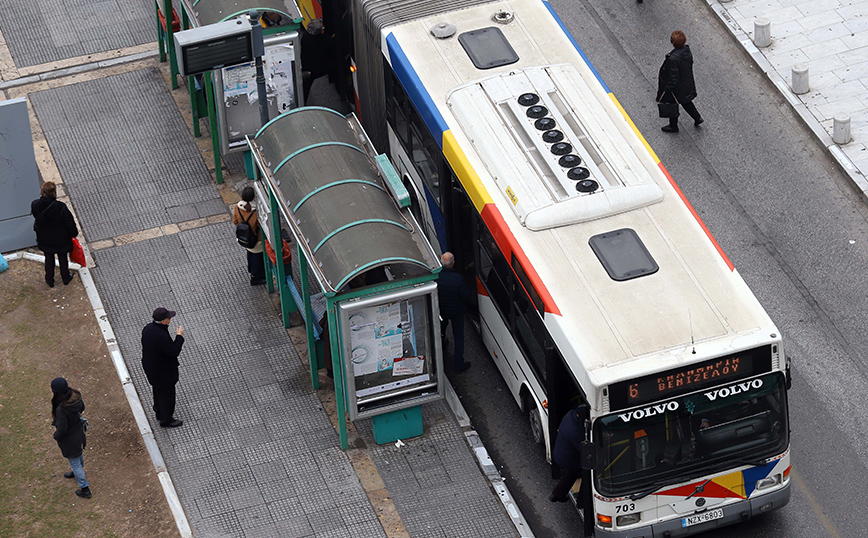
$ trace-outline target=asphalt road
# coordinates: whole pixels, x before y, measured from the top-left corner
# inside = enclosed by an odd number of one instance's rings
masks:
[[[562,19],[782,332],[785,351],[793,360],[794,384],[790,393],[793,467],[792,500],[785,509],[704,536],[794,537],[867,536],[861,482],[868,474],[868,440],[862,424],[868,415],[868,285],[863,275],[868,262],[868,209],[774,88],[769,84],[702,0],[648,0],[641,5],[632,0],[550,0]],[[527,425],[474,331],[468,330],[467,356],[475,363],[470,371],[453,378],[460,397],[536,536],[577,536],[579,519],[569,504],[550,504],[547,498],[553,484],[542,448],[532,443]],[[682,118],[681,132],[675,135],[660,132],[666,120],[657,119],[654,97],[658,67],[669,47],[668,35],[677,28],[685,32],[694,55],[698,97],[695,103],[707,122],[698,130]]]

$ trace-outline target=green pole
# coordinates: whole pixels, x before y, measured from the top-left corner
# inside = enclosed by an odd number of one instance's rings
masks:
[[[273,192],[269,191],[270,206],[272,221],[272,235],[274,239],[275,263],[277,271],[277,284],[279,293],[283,323],[285,328],[290,328],[290,312],[296,310],[294,301],[289,291],[286,281],[286,276],[283,261],[283,254],[282,239],[280,231],[280,224],[278,203],[276,197]]]
[[[171,0],[164,0],[164,9],[163,11],[166,23],[166,42],[170,63],[171,86],[173,90],[178,88],[177,76],[179,73],[177,63],[177,59],[174,51],[173,32],[172,22],[173,20],[173,8]]]
[[[304,309],[306,323],[307,345],[311,378],[313,389],[319,389],[318,372],[318,359],[314,334],[314,323],[319,323],[314,318],[310,298],[307,262],[303,251],[300,245],[297,245],[297,252],[299,267],[299,275],[301,288],[304,304]]]
[[[222,165],[220,157],[219,136],[217,125],[217,117],[214,88],[211,77],[211,71],[204,73],[205,86],[206,96],[208,104],[209,114],[209,124],[212,142],[212,150],[214,154],[216,183],[223,184]]]
[[[193,131],[194,137],[200,137],[201,135],[199,121],[201,115],[201,111],[199,108],[194,76],[187,76],[187,82],[189,91],[191,106],[193,121]],[[190,28],[190,24],[189,17],[185,9],[182,8],[182,27],[185,31]]]
[[[335,311],[335,304],[331,298],[327,296],[327,308],[329,335],[331,346],[331,357],[333,365],[335,396],[335,401],[338,418],[338,426],[341,449],[346,451],[348,447],[348,438],[346,420],[346,410],[345,397],[343,387],[343,372],[342,363],[340,359],[341,341],[338,334],[337,319]]]
[[[166,60],[166,56],[164,40],[165,38],[164,33],[160,19],[160,10],[159,5],[156,0],[155,1],[155,11],[158,39],[159,61],[164,63]]]

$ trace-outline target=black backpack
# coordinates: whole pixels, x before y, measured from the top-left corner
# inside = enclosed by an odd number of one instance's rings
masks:
[[[251,213],[247,218],[242,220],[236,227],[236,237],[238,244],[245,248],[251,249],[255,247],[258,242],[258,235],[248,221],[252,217],[253,213]]]

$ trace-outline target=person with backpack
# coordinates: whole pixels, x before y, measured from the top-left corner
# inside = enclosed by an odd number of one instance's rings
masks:
[[[54,437],[64,457],[68,459],[72,471],[64,473],[64,477],[77,479],[79,488],[74,493],[78,496],[84,498],[92,498],[92,493],[84,472],[83,450],[86,445],[86,421],[81,415],[85,408],[83,400],[79,391],[69,387],[67,381],[62,377],[53,379],[50,385],[53,395],[51,402],[52,424],[55,428]]]
[[[64,203],[57,200],[56,183],[47,180],[42,186],[40,192],[40,198],[31,203],[31,213],[35,220],[33,228],[36,233],[38,247],[45,255],[45,281],[50,288],[55,286],[55,255],[57,256],[62,280],[64,285],[69,284],[73,277],[69,270],[68,255],[72,250],[73,246],[72,239],[78,235],[78,230],[70,210]]]
[[[247,263],[251,286],[261,285],[265,283],[265,270],[263,256],[263,246],[257,211],[252,202],[256,196],[253,188],[249,186],[242,190],[242,201],[236,204],[233,210],[233,223],[236,227],[236,239],[241,246],[247,249]]]

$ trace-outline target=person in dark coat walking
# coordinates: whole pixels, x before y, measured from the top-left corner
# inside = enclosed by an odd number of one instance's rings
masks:
[[[441,336],[445,338],[447,328],[451,321],[454,343],[454,365],[456,373],[462,372],[470,367],[470,363],[464,360],[463,354],[464,350],[464,317],[466,305],[473,305],[475,297],[471,292],[462,275],[454,269],[454,255],[450,252],[444,252],[441,258],[443,268],[438,276],[438,296],[440,315],[443,319],[443,323],[441,327]]]
[[[65,204],[56,199],[56,183],[47,180],[41,187],[40,198],[31,203],[31,213],[35,220],[34,227],[37,238],[37,246],[45,254],[45,281],[49,287],[54,287],[55,281],[55,255],[57,255],[62,280],[65,286],[71,281],[73,277],[69,270],[68,261],[68,255],[72,250],[72,239],[78,235],[78,230],[71,213]]]
[[[584,427],[582,418],[581,405],[567,413],[562,420],[558,429],[555,445],[552,455],[553,460],[561,467],[564,473],[555,486],[549,498],[550,502],[566,502],[568,493],[581,475],[581,456],[580,447],[584,439]]]
[[[63,456],[68,459],[72,471],[64,473],[65,478],[76,478],[79,488],[75,492],[77,496],[84,498],[91,498],[92,494],[84,472],[83,450],[86,445],[86,437],[80,414],[84,411],[85,406],[80,392],[69,387],[67,381],[61,377],[53,379],[50,386],[53,394],[51,403],[52,407],[52,425],[55,426],[54,438],[57,442]]]
[[[174,417],[176,394],[175,386],[179,379],[179,363],[178,358],[184,342],[183,329],[180,324],[176,330],[176,338],[173,340],[168,331],[169,325],[176,312],[160,307],[153,312],[153,322],[146,325],[142,331],[142,365],[149,383],[152,387],[154,403],[153,407],[157,420],[162,427],[179,427],[184,423]]]
[[[677,102],[692,118],[696,127],[700,126],[704,121],[692,101],[697,95],[693,72],[693,58],[690,49],[686,44],[686,35],[677,29],[671,34],[670,41],[674,48],[666,57],[659,71],[658,80],[657,102],[670,103]],[[678,114],[676,108],[676,116],[669,119],[669,125],[662,127],[663,132],[678,132]]]

